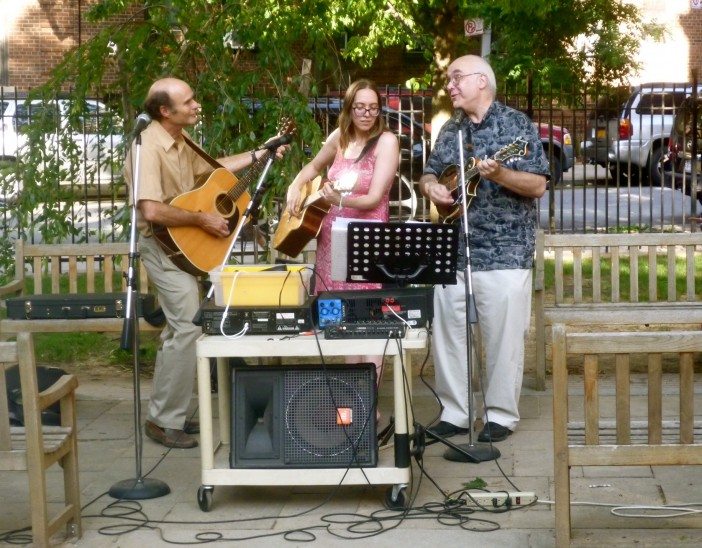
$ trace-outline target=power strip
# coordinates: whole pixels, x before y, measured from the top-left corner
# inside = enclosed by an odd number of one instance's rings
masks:
[[[471,502],[474,501],[481,506],[491,508],[518,507],[528,505],[538,500],[534,492],[496,492],[474,491],[468,491],[468,495],[473,499],[467,499]]]

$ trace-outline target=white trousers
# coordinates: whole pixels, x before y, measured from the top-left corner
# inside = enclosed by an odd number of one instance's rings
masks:
[[[191,323],[199,307],[199,288],[195,277],[178,269],[162,250],[154,239],[141,237],[139,247],[141,256],[150,280],[157,289],[159,304],[163,309],[167,323],[161,334],[161,346],[157,352],[152,392],[148,408],[148,419],[164,428],[183,429],[193,392],[196,367],[196,340],[202,333],[201,328]]]
[[[523,377],[525,339],[529,326],[531,311],[532,269],[516,269],[472,272],[472,290],[478,314],[478,322],[485,359],[483,420],[495,422],[512,430],[516,429],[519,419],[518,405]],[[466,307],[464,274],[459,271],[457,285],[436,286],[434,296],[434,311],[432,347],[436,381],[436,390],[443,406],[441,420],[463,427],[469,427],[467,350],[466,345]],[[475,372],[478,364],[474,358],[473,363]]]

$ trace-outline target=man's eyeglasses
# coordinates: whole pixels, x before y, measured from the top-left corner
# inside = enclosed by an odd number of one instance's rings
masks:
[[[480,72],[471,72],[473,73],[459,74],[455,74],[448,79],[447,86],[450,85],[458,86],[463,78],[474,75],[484,75],[484,73]]]
[[[352,109],[355,115],[361,117],[368,113],[372,117],[378,116],[380,112],[380,107],[376,106],[368,107],[358,104],[360,105],[352,105]]]

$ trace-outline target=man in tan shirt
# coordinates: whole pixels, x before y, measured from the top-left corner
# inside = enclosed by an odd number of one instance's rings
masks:
[[[186,415],[192,395],[196,363],[195,341],[202,331],[191,322],[200,307],[197,277],[178,269],[151,235],[150,222],[167,227],[186,226],[198,227],[216,237],[226,237],[230,234],[227,220],[215,213],[189,211],[167,204],[171,199],[192,189],[199,179],[214,170],[184,139],[185,129],[198,121],[201,105],[196,101],[192,90],[186,82],[175,78],[165,78],[156,81],[149,90],[144,107],[153,121],[141,134],[141,142],[137,205],[140,236],[139,251],[151,281],[155,286],[167,323],[161,335],[161,347],[157,353],[152,393],[149,404],[145,432],[148,437],[168,447],[185,448],[197,447],[198,441],[191,435],[200,432],[197,421],[188,421]],[[218,159],[221,165],[233,172],[249,167],[262,152],[249,151]],[[125,178],[132,192],[132,156],[135,150],[134,145],[126,157]],[[284,153],[285,147],[278,150],[279,157]]]

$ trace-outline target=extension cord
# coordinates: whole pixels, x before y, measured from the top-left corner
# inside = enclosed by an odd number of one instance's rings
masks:
[[[534,492],[495,492],[473,491],[468,491],[469,496],[472,498],[471,502],[475,501],[479,505],[485,507],[503,508],[506,507],[518,507],[527,505],[535,502],[537,498]]]

